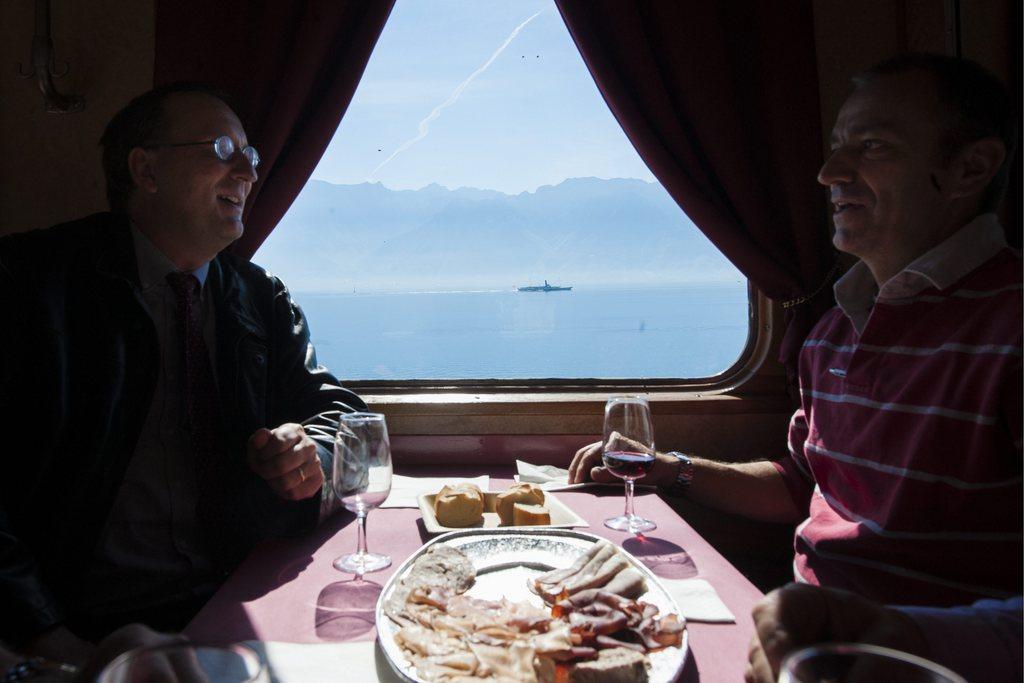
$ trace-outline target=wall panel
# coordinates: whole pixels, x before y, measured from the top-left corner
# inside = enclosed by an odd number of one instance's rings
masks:
[[[132,97],[152,86],[154,30],[154,0],[96,0],[52,3],[52,28],[57,66],[70,65],[69,74],[55,81],[58,91],[83,95],[87,103],[84,112],[63,115],[44,113],[40,93],[34,80],[20,80],[15,76],[19,62],[30,68],[32,39],[34,31],[34,3],[27,0],[8,0],[0,4],[0,62],[3,66],[0,88],[0,234],[40,228],[102,210],[106,207],[98,141],[107,120]]]

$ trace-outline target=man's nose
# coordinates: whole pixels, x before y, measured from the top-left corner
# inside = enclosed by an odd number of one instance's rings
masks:
[[[253,183],[259,178],[255,168],[242,153],[237,152],[232,159],[232,177],[239,180],[243,180],[248,182]]]
[[[854,172],[849,160],[848,155],[842,147],[832,151],[820,169],[817,178],[818,182],[825,186],[830,186],[837,183],[848,182],[852,182]]]

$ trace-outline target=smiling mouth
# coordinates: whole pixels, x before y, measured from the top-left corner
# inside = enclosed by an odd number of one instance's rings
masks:
[[[833,202],[834,211],[834,215],[838,215],[852,209],[861,208],[862,205],[848,202]]]
[[[243,201],[236,195],[217,195],[218,200],[229,204],[235,207],[241,207]]]

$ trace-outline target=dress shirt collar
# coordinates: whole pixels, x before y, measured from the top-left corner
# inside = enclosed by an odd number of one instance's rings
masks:
[[[987,213],[977,217],[948,238],[913,261],[879,288],[866,264],[859,261],[837,281],[834,287],[836,302],[854,325],[858,333],[862,332],[876,299],[899,299],[914,296],[929,286],[939,290],[946,289],[991,258],[1007,245],[1004,232],[995,214]]]
[[[166,275],[179,270],[174,263],[132,222],[131,228],[141,287],[145,290],[157,285],[166,284]],[[201,289],[205,283],[209,268],[209,261],[190,272],[198,279]]]

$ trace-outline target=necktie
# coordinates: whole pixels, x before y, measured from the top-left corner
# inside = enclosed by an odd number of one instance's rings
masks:
[[[203,336],[200,295],[200,285],[196,277],[190,274],[174,272],[167,275],[167,280],[177,297],[177,321],[183,347],[184,389],[186,409],[190,431],[190,438],[200,471],[209,467],[210,460],[218,455],[220,450],[220,414],[215,380],[209,353]]]
[[[212,364],[202,332],[200,285],[195,275],[181,273],[169,273],[166,278],[177,297],[177,323],[183,349],[183,365],[184,373],[183,390],[193,456],[193,466],[198,495],[196,515],[208,552],[220,562],[226,562],[220,554],[224,546],[224,535],[220,524],[223,511],[218,507],[224,493],[222,485],[226,480],[221,424],[221,416]]]

